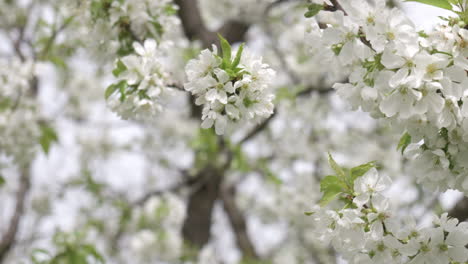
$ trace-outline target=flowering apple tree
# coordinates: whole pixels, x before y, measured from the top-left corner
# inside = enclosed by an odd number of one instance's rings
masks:
[[[60,264],[127,263],[271,264],[282,263],[362,263],[455,264],[468,263],[468,197],[468,171],[468,3],[464,0],[412,0],[417,7],[433,6],[446,13],[433,21],[431,30],[422,30],[405,10],[407,2],[376,0],[137,0],[0,0],[0,229],[0,263]]]

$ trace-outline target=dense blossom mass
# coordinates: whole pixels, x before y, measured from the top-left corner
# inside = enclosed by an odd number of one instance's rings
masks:
[[[435,263],[443,264],[454,263],[465,263],[468,259],[468,222],[458,223],[458,220],[449,218],[446,213],[433,221],[433,225],[428,227],[419,227],[414,219],[410,217],[399,219],[390,201],[383,193],[389,187],[391,180],[387,176],[379,175],[375,168],[371,168],[367,173],[355,180],[353,188],[354,194],[347,197],[347,203],[343,209],[335,210],[316,207],[312,217],[315,223],[315,232],[321,241],[332,244],[335,249],[350,263],[360,264],[375,263],[393,263],[397,264],[408,263],[414,264]]]
[[[163,62],[167,59],[161,47],[158,47],[155,40],[150,39],[145,41],[143,46],[137,42],[133,44],[136,54],[126,56],[117,61],[114,73],[118,78],[117,83],[112,85],[108,88],[108,98],[107,102],[110,108],[124,119],[133,119],[142,121],[146,120],[151,121],[157,114],[163,110],[162,101],[161,97],[168,92],[171,80],[170,74],[165,68]]]
[[[231,62],[231,54],[228,54],[228,59],[222,58],[218,54],[216,46],[214,46],[212,51],[207,49],[202,51],[198,59],[191,60],[186,66],[186,70],[188,81],[184,86],[186,90],[192,93],[196,97],[195,104],[199,105],[203,105],[202,116],[202,128],[209,128],[215,126],[216,134],[224,134],[227,126],[233,123],[249,121],[252,120],[257,121],[270,116],[273,112],[273,102],[274,96],[269,85],[275,73],[268,65],[263,63],[261,58],[255,56],[247,51],[243,51],[243,46],[240,47],[235,58]]]
[[[384,119],[408,132],[402,137],[402,142],[408,142],[402,147],[416,169],[412,173],[418,177],[418,182],[435,189],[444,190],[450,188],[468,192],[468,106],[466,102],[466,90],[468,86],[468,48],[466,44],[468,40],[468,30],[464,28],[464,22],[456,19],[451,19],[440,24],[431,32],[417,31],[414,25],[400,10],[387,8],[384,1],[376,1],[375,6],[359,1],[342,1],[343,9],[335,12],[321,11],[310,27],[307,38],[314,50],[319,50],[325,63],[338,61],[350,73],[349,82],[334,85],[340,95],[344,98],[355,108],[360,107],[375,117]],[[325,29],[320,29],[318,22],[328,25]],[[321,43],[321,48],[317,49],[317,43]]]
[[[40,130],[38,122],[39,117],[36,111],[35,101],[24,95],[34,93],[29,84],[35,81],[32,79],[33,73],[33,62],[22,62],[16,59],[1,59],[0,61],[0,150],[5,154],[14,158],[15,161],[21,164],[28,161],[35,153],[37,141],[40,135]]]
[[[255,263],[282,264],[327,263],[374,264],[468,264],[468,226],[465,199],[450,205],[440,191],[456,189],[468,196],[468,2],[464,0],[416,0],[415,7],[424,3],[451,10],[454,17],[441,17],[431,31],[420,31],[400,8],[406,3],[395,0],[69,0],[0,0],[0,208],[0,263],[67,263],[240,264]],[[325,166],[326,153],[333,153],[342,166],[329,155],[330,170]],[[375,160],[355,167],[366,160]]]

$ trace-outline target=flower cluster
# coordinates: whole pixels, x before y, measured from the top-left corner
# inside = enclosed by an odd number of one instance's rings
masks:
[[[218,135],[224,134],[228,124],[252,120],[256,121],[270,116],[273,112],[274,106],[272,102],[274,96],[269,89],[269,85],[275,73],[268,65],[263,63],[261,58],[257,57],[243,50],[243,45],[240,46],[235,56],[232,60],[231,46],[221,36],[222,54],[218,55],[217,48],[215,45],[211,51],[207,49],[202,51],[198,58],[190,61],[186,67],[186,73],[188,78],[188,82],[184,86],[186,90],[190,92],[197,98],[194,104],[203,105],[202,116],[203,121],[201,125],[204,128],[209,128],[215,125],[215,130]]]
[[[18,59],[0,59],[0,153],[4,154],[15,159],[18,164],[21,164],[32,159],[40,134],[40,129],[37,121],[38,115],[31,98],[31,94],[30,83],[32,76],[32,63],[28,62],[22,62]]]
[[[332,244],[336,251],[351,263],[367,264],[374,263],[438,263],[442,264],[457,263],[465,263],[468,259],[468,222],[458,223],[458,220],[449,218],[446,213],[433,221],[433,225],[428,227],[418,227],[412,218],[398,219],[391,206],[389,199],[382,194],[390,184],[390,178],[380,175],[375,168],[370,168],[365,174],[354,180],[355,184],[351,185],[353,174],[348,178],[341,178],[336,182],[329,181],[329,175],[321,182],[321,188],[324,192],[325,199],[330,190],[342,184],[347,187],[342,188],[342,200],[346,202],[344,208],[337,210],[316,207],[312,215],[315,226],[315,232],[321,241]],[[363,169],[362,165],[356,168]]]
[[[468,106],[466,90],[468,86],[468,45],[468,30],[463,28],[464,22],[459,19],[453,18],[440,25],[432,32],[417,31],[409,19],[399,9],[389,9],[385,7],[385,1],[376,0],[374,5],[359,1],[340,1],[343,11],[330,12],[322,11],[317,16],[322,25],[328,25],[322,30],[315,19],[308,37],[313,43],[313,50],[320,51],[324,61],[336,62],[350,72],[348,82],[334,85],[340,95],[344,98],[355,108],[361,108],[377,118],[383,118],[407,132],[402,138],[401,147],[406,150],[408,156],[417,160],[413,162],[428,171],[416,173],[419,181],[427,186],[442,189],[454,188],[468,193],[468,111]],[[414,145],[406,148],[410,143]]]
[[[169,92],[168,86],[171,84],[170,75],[164,66],[165,55],[162,48],[152,39],[144,41],[144,46],[136,42],[133,44],[136,54],[129,55],[119,59],[113,72],[118,79],[117,82],[109,86],[106,91],[107,103],[111,110],[115,112],[124,119],[132,119],[140,121],[148,121],[154,118],[154,116],[162,110],[161,97]]]
[[[180,23],[180,19],[175,15],[178,8],[171,0],[162,0],[158,1],[142,0],[125,1],[115,0],[93,0],[89,7],[90,13],[90,17],[94,24],[96,36],[102,40],[103,44],[108,48],[110,40],[118,39],[117,50],[119,55],[127,55],[133,52],[132,43],[137,40],[155,39],[159,42],[172,38],[169,36],[179,31],[176,30]],[[98,35],[109,35],[113,35],[108,39],[101,39],[104,37]]]

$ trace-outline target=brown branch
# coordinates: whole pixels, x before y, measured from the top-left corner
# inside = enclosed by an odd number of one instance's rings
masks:
[[[16,201],[13,214],[10,220],[10,222],[7,230],[0,241],[0,264],[5,259],[8,253],[15,244],[18,231],[22,216],[24,215],[25,208],[26,198],[31,186],[30,179],[30,174],[29,169],[24,169],[21,174],[20,179],[20,185],[15,197]]]
[[[345,16],[346,14],[347,16],[347,12],[346,12],[338,1],[339,0],[330,0],[330,1],[332,4],[332,6],[329,6],[325,7],[325,10],[330,11],[335,11],[339,10],[343,12]]]
[[[234,185],[230,187],[224,188],[221,191],[221,197],[225,211],[226,212],[236,238],[236,242],[238,247],[241,251],[243,255],[243,259],[249,261],[256,260],[260,260],[260,259],[250,238],[248,233],[246,220],[243,214],[237,206],[235,201],[236,189]]]
[[[464,198],[457,202],[457,203],[454,208],[451,209],[449,213],[449,216],[456,218],[461,222],[467,220],[468,218],[468,197],[465,196]]]
[[[219,190],[222,179],[221,171],[215,168],[209,166],[200,172],[200,176],[204,176],[206,180],[200,184],[199,188],[195,189],[190,195],[188,201],[186,212],[187,212],[182,229],[182,236],[189,246],[200,249],[209,242],[210,236],[212,213],[215,202],[219,195]]]
[[[207,29],[201,15],[198,4],[198,0],[175,0],[175,2],[179,7],[179,16],[181,20],[184,32],[187,38],[191,40],[199,39],[205,48],[209,47],[213,44],[219,43],[218,42],[217,34]],[[235,21],[228,21],[219,29],[219,33],[225,37],[230,43],[238,42],[244,40],[245,33],[246,33],[250,25]]]

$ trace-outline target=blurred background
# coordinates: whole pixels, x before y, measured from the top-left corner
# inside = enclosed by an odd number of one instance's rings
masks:
[[[108,263],[178,263],[223,264],[284,263],[340,263],[339,257],[329,248],[323,247],[311,231],[311,221],[305,213],[320,199],[319,180],[330,173],[326,153],[331,152],[340,164],[350,167],[374,160],[378,161],[380,171],[393,178],[393,185],[388,194],[399,214],[411,214],[423,224],[427,216],[446,211],[462,220],[466,219],[468,202],[458,192],[450,191],[440,195],[424,189],[414,182],[415,177],[408,177],[407,162],[396,149],[400,134],[386,124],[379,123],[364,113],[351,110],[331,89],[332,84],[347,77],[334,66],[321,64],[307,51],[312,44],[304,42],[304,34],[311,21],[304,17],[306,6],[303,1],[245,0],[177,0],[173,1],[147,0],[119,1],[121,8],[111,0],[23,0],[0,0],[0,139],[0,263],[46,263],[61,254],[67,256],[55,263],[100,263],[102,257]],[[166,109],[154,121],[145,123],[123,120],[107,109],[104,91],[113,81],[112,68],[124,38],[116,13],[126,13],[138,39],[153,37],[144,13],[135,12],[140,3],[169,6],[177,11],[158,18],[172,25],[161,38],[173,43],[168,62],[174,79],[184,84],[184,64],[215,41],[217,32],[222,33],[235,47],[244,41],[250,51],[261,56],[278,73],[273,83],[276,96],[274,115],[260,124],[243,124],[223,137],[218,137],[210,130],[200,130],[200,118],[187,93],[175,90],[164,103]],[[447,11],[415,3],[389,1],[388,5],[400,7],[420,29],[430,30]],[[94,15],[103,8],[111,8],[109,22]]]

